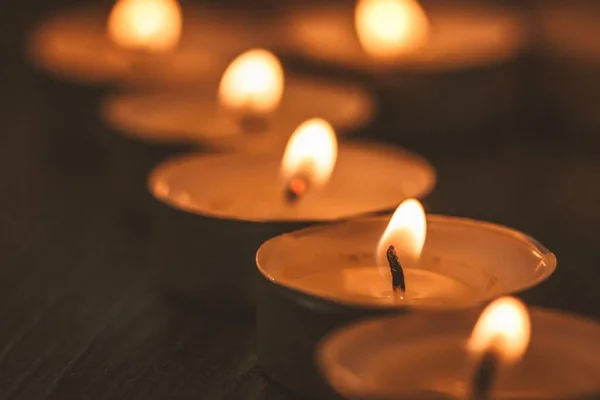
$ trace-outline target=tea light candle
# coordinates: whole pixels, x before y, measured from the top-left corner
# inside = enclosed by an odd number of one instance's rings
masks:
[[[514,298],[502,298],[489,305],[479,317],[479,310],[431,315],[425,313],[376,319],[360,322],[330,335],[320,346],[318,361],[324,374],[331,385],[344,396],[368,400],[383,399],[464,399],[496,398],[521,400],[540,399],[595,399],[600,393],[600,324],[574,315],[534,308],[529,311]],[[481,375],[484,355],[495,354],[495,367],[487,370],[494,372]],[[480,377],[486,375],[486,379],[483,386]]]
[[[422,8],[416,0],[358,0],[354,9],[349,3],[331,4],[314,4],[290,9],[287,16],[282,19],[281,26],[288,50],[308,58],[364,71],[377,72],[392,70],[445,71],[500,63],[512,57],[520,51],[525,43],[525,37],[519,16],[509,8],[490,3],[472,2],[429,2]]]
[[[313,145],[287,148],[283,161],[281,153],[251,154],[245,153],[210,155],[195,154],[168,161],[157,168],[150,177],[150,188],[154,196],[172,208],[165,208],[160,242],[156,247],[166,268],[164,281],[168,286],[169,291],[208,307],[254,307],[254,261],[257,248],[268,238],[315,222],[332,221],[362,214],[391,209],[395,203],[408,197],[425,195],[432,189],[435,179],[433,168],[419,156],[397,148],[358,142],[341,144],[335,153],[325,154],[319,150],[325,148],[336,148],[331,126],[321,120],[311,120],[301,125],[292,137],[297,144],[305,143],[302,137],[308,137]],[[291,178],[303,177],[309,189],[295,202],[288,201],[286,194]],[[190,260],[203,260],[198,265]],[[320,172],[312,167],[327,169]]]
[[[339,134],[365,125],[375,112],[375,102],[368,92],[359,86],[350,84],[341,84],[289,74],[285,76],[278,59],[271,53],[261,49],[253,49],[244,53],[234,60],[224,73],[220,83],[215,80],[186,91],[134,94],[122,94],[111,97],[104,104],[102,113],[106,121],[128,135],[149,141],[172,142],[195,142],[212,149],[223,150],[282,151],[292,130],[305,119],[317,116],[330,122]]]
[[[63,78],[84,83],[114,83],[143,86],[163,86],[187,84],[209,76],[217,77],[226,65],[227,59],[246,48],[258,45],[267,45],[271,42],[259,20],[251,18],[246,14],[227,12],[206,6],[181,6],[177,0],[118,0],[111,10],[89,6],[60,13],[45,21],[33,33],[30,43],[30,55],[39,67]]]
[[[426,219],[422,209],[414,199],[402,204],[393,216],[357,219],[327,226],[314,227],[283,235],[268,241],[260,248],[257,257],[258,270],[262,275],[257,310],[258,358],[269,377],[286,387],[314,396],[326,397],[327,387],[312,367],[316,343],[334,328],[363,316],[389,312],[404,312],[410,309],[428,310],[453,309],[475,305],[503,294],[521,291],[540,283],[554,271],[556,264],[555,256],[534,240],[514,230],[484,222],[452,217],[429,215]],[[390,246],[394,247],[405,284],[405,291],[397,284],[400,280],[388,257]]]

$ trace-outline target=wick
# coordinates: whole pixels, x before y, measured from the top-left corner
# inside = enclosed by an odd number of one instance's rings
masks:
[[[400,263],[395,249],[392,244],[387,250],[386,255],[389,266],[391,271],[392,279],[392,288],[395,292],[398,288],[403,292],[407,291],[406,290],[405,278],[404,274],[403,269]]]
[[[130,72],[136,74],[140,75],[144,75],[152,71],[152,67],[155,63],[155,58],[151,52],[141,49],[137,49],[134,53],[132,58],[128,66]]]
[[[300,176],[298,176],[291,179],[286,187],[285,194],[285,198],[287,203],[292,204],[296,202],[305,194],[308,189],[308,184],[307,180]]]
[[[268,119],[261,115],[247,113],[240,117],[239,124],[244,133],[252,134],[256,134],[266,132],[268,128]]]
[[[499,364],[499,359],[496,351],[488,350],[483,356],[475,372],[472,384],[472,393],[471,400],[487,400],[491,399],[491,395],[494,383],[497,375]]]

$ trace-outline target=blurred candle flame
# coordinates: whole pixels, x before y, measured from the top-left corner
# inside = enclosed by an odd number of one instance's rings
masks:
[[[237,57],[228,67],[224,73],[219,88],[219,96],[221,104],[229,108],[257,114],[265,114],[273,111],[280,103],[284,88],[284,75],[282,66],[277,57],[270,52],[262,49],[254,49],[246,52]]]
[[[387,249],[393,245],[398,256],[400,262],[403,267],[411,267],[418,262],[425,242],[427,226],[425,212],[421,203],[415,199],[407,199],[400,204],[393,215],[379,242],[376,253],[377,261],[378,266],[382,267],[382,271],[389,275],[389,270],[386,255]]]
[[[468,348],[471,353],[476,355],[480,355],[487,351],[495,351],[498,357],[505,363],[513,363],[521,359],[527,349],[530,339],[530,319],[527,309],[524,304],[515,298],[511,297],[504,297],[494,301],[483,311],[473,331],[468,343]]]
[[[371,56],[382,59],[394,58],[420,47],[427,39],[429,32],[429,23],[424,11],[416,0],[359,0],[355,9],[355,24],[359,40],[364,50]]]
[[[281,171],[284,179],[288,182],[299,176],[306,180],[305,183],[311,186],[322,186],[327,183],[334,169],[337,158],[337,141],[334,129],[326,120],[315,118],[303,122],[294,132],[290,138],[285,150],[281,166]]]
[[[170,50],[176,47],[180,40],[182,28],[182,14],[180,6],[177,0],[118,0],[110,14],[107,27],[109,36],[116,44],[124,48],[154,52],[161,52]]]

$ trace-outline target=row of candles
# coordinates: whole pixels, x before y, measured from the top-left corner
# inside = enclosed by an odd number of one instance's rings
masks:
[[[482,221],[426,214],[418,199],[433,190],[435,171],[422,157],[399,148],[358,141],[340,142],[336,133],[368,121],[375,104],[364,91],[288,75],[271,51],[245,48],[268,44],[274,33],[256,26],[239,30],[214,10],[202,10],[207,26],[194,25],[194,14],[184,12],[175,0],[119,0],[99,30],[93,25],[104,18],[94,10],[72,12],[44,24],[34,35],[32,53],[42,67],[79,79],[95,81],[115,80],[153,88],[152,94],[128,93],[116,96],[103,108],[108,121],[124,130],[149,139],[201,141],[216,148],[246,151],[217,154],[193,154],[166,161],[151,173],[148,186],[155,197],[173,208],[164,221],[171,241],[161,251],[193,255],[199,264],[191,266],[172,257],[164,272],[204,307],[257,307],[258,359],[270,377],[287,387],[321,399],[331,395],[316,372],[317,363],[330,384],[342,395],[360,399],[415,398],[572,398],[600,392],[600,325],[581,318],[527,307],[511,297],[494,301],[482,314],[469,308],[535,286],[551,275],[557,265],[554,255],[533,239],[514,230]],[[283,21],[294,28],[295,41],[304,54],[371,69],[416,68],[427,70],[459,68],[469,64],[495,63],[514,55],[523,42],[517,21],[510,13],[484,7],[434,7],[428,14],[415,0],[359,0],[350,19],[345,8],[313,6],[292,12]],[[184,225],[200,232],[187,243],[178,236]],[[399,315],[360,322],[356,320],[391,312]],[[243,51],[226,69],[222,60]],[[393,215],[372,216],[399,205]],[[255,257],[260,278],[254,283]],[[192,87],[193,97],[180,95]],[[187,28],[187,44],[181,39]]]
[[[489,2],[426,2],[423,7],[416,0],[359,0],[354,8],[350,2],[314,4],[287,7],[274,18],[267,21],[248,14],[224,13],[213,7],[188,6],[184,8],[175,0],[119,0],[107,16],[106,10],[86,7],[60,14],[42,24],[31,39],[31,56],[44,68],[69,78],[89,82],[116,81],[121,83],[149,85],[183,83],[223,70],[228,59],[250,47],[263,47],[287,54],[298,54],[317,61],[380,74],[396,70],[439,72],[485,66],[501,63],[514,57],[533,41],[531,23],[539,24],[552,52],[594,62],[598,59],[593,22],[598,10],[591,7],[570,7],[559,2],[538,7],[538,19],[527,21],[528,16],[510,7]]]
[[[499,63],[516,55],[526,43],[525,28],[520,15],[509,8],[486,3],[461,2],[449,7],[443,3],[430,3],[425,11],[415,0],[360,0],[353,9],[349,4],[298,6],[277,17],[277,23],[256,22],[250,17],[221,13],[213,8],[193,7],[183,10],[176,0],[119,0],[110,12],[106,23],[104,13],[94,10],[85,9],[59,15],[41,26],[34,36],[32,44],[32,56],[45,68],[69,77],[87,81],[116,80],[130,84],[141,78],[141,70],[154,80],[167,82],[171,79],[187,84],[192,80],[223,69],[223,60],[250,47],[267,47],[285,53],[299,53],[314,59],[380,73],[385,70],[412,69],[427,71],[443,71]],[[144,85],[157,84],[146,79]]]

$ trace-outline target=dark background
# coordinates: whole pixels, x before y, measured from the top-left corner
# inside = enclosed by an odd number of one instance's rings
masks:
[[[158,268],[148,256],[154,232],[154,215],[160,207],[145,190],[145,175],[161,159],[187,149],[141,143],[118,134],[100,120],[96,108],[106,89],[83,87],[57,81],[31,68],[23,55],[27,31],[46,13],[74,3],[60,0],[4,0],[0,8],[1,77],[0,104],[1,237],[0,242],[0,399],[287,399],[293,397],[266,380],[256,366],[253,320],[226,313],[213,315],[169,301],[156,286]],[[534,236],[558,255],[559,269],[548,281],[525,296],[529,303],[600,317],[600,240],[597,228],[600,218],[599,158],[600,128],[573,111],[584,106],[593,110],[600,95],[588,88],[588,83],[600,77],[595,68],[545,56],[537,48],[517,60],[496,68],[435,77],[411,77],[403,84],[378,88],[383,110],[375,123],[359,134],[401,144],[425,154],[439,170],[439,185],[426,202],[428,211],[480,218],[512,226]],[[512,2],[530,11],[531,2]],[[474,110],[470,120],[464,110]],[[415,103],[424,92],[426,99]],[[253,4],[267,5],[265,0]]]

